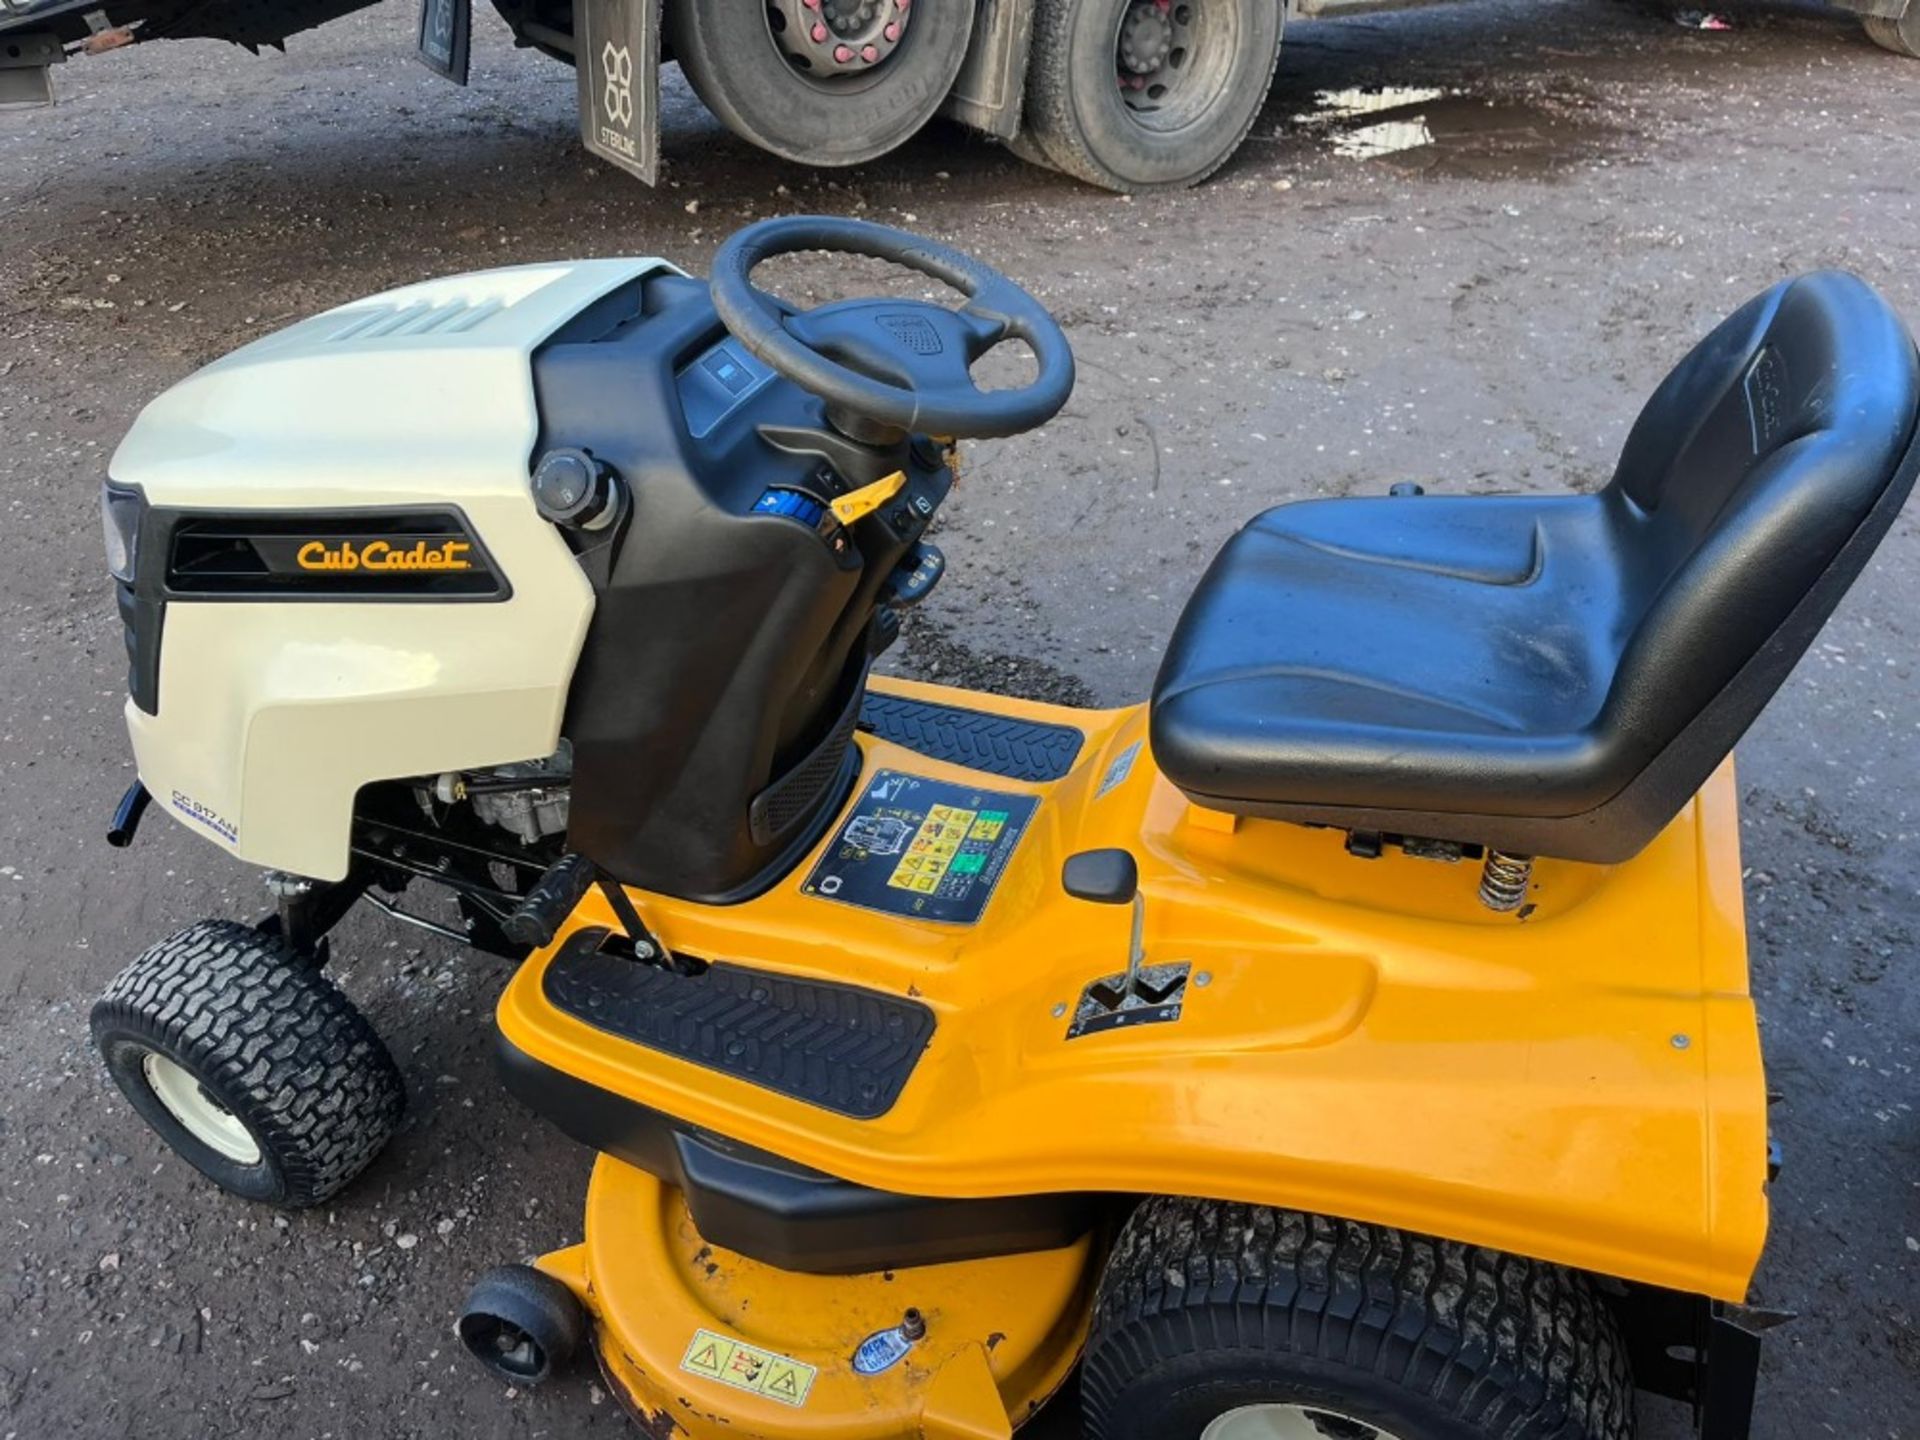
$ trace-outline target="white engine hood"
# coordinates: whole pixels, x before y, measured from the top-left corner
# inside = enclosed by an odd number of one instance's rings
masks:
[[[569,319],[623,283],[665,265],[657,260],[623,259],[520,267],[435,280],[354,302],[270,335],[202,369],[149,404],[110,463],[112,479],[140,487],[156,509],[299,516],[380,507],[459,510],[511,590],[486,602],[434,599],[168,597],[160,621],[157,714],[129,701],[125,713],[141,776],[158,801],[190,828],[254,863],[328,880],[346,873],[354,798],[365,783],[542,758],[555,750],[574,668],[594,605],[592,589],[561,535],[534,509],[528,471],[540,426],[530,356]]]

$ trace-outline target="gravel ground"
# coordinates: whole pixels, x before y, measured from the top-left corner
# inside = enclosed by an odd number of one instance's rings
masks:
[[[1454,491],[1598,486],[1644,394],[1711,322],[1780,275],[1828,264],[1858,269],[1920,320],[1920,67],[1872,49],[1849,18],[1820,8],[1736,8],[1731,33],[1685,31],[1663,13],[1587,2],[1490,3],[1295,28],[1271,105],[1239,160],[1197,194],[1124,201],[1024,167],[997,148],[943,126],[879,165],[830,177],[772,161],[725,136],[669,76],[665,187],[649,193],[577,152],[569,72],[511,49],[483,18],[472,91],[441,87],[407,57],[411,12],[383,5],[257,60],[212,44],[157,45],[63,68],[61,107],[0,119],[0,506],[11,559],[0,581],[0,928],[0,1096],[0,1437],[616,1435],[623,1421],[586,1377],[516,1396],[455,1362],[448,1321],[476,1270],[574,1236],[588,1158],[501,1098],[488,1071],[487,1013],[506,971],[362,915],[338,935],[339,976],[388,1037],[413,1093],[408,1123],[370,1173],[326,1211],[281,1217],[228,1200],[162,1151],[103,1077],[84,1035],[91,997],[147,941],[202,915],[257,912],[257,879],[157,817],[130,853],[100,843],[108,808],[131,776],[120,722],[122,656],[100,563],[94,492],[111,448],[146,398],[207,360],[294,317],[421,274],[554,256],[659,252],[700,270],[721,236],[748,219],[801,208],[860,213],[951,239],[1031,285],[1062,317],[1084,362],[1078,397],[1043,433],[978,447],[943,530],[951,577],[901,650],[904,667],[941,678],[1114,703],[1142,692],[1186,590],[1236,521],[1274,501],[1419,481]],[[1916,1120],[1915,846],[1920,827],[1920,538],[1909,515],[1741,751],[1753,958],[1787,1163],[1757,1299],[1802,1313],[1770,1344],[1756,1436],[1920,1440],[1920,1121]],[[1430,107],[1434,145],[1367,160],[1318,94],[1386,83],[1462,91]],[[1648,1406],[1643,1434],[1673,1440],[1682,1417]]]

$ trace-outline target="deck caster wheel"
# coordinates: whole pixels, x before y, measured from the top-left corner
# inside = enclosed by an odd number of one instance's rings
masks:
[[[1102,1277],[1082,1372],[1083,1406],[1089,1440],[1503,1440],[1630,1440],[1634,1430],[1633,1389],[1623,1344],[1608,1311],[1582,1275],[1564,1268],[1392,1229],[1261,1207],[1159,1197],[1142,1203],[1125,1226]]]
[[[1920,58],[1920,0],[1911,0],[1904,13],[1897,17],[1863,16],[1863,24],[1867,34],[1874,43],[1889,51],[1910,58]]]
[[[389,1138],[404,1109],[404,1085],[390,1054],[364,1017],[327,977],[269,935],[238,922],[208,919],[151,946],[115,979],[93,1008],[90,1029],[111,1076],[138,1112],[176,1152],[223,1188],[249,1199],[296,1209],[324,1202],[362,1171]]]
[[[513,1263],[488,1271],[477,1281],[456,1324],[457,1335],[470,1354],[495,1377],[516,1385],[536,1385],[566,1366],[587,1335],[587,1319],[579,1300],[561,1281],[531,1266]]]

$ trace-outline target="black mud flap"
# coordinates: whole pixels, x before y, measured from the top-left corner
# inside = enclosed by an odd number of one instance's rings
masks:
[[[1635,1383],[1643,1391],[1691,1405],[1699,1440],[1749,1440],[1756,1401],[1762,1334],[1794,1318],[1792,1312],[1731,1304],[1651,1286],[1633,1285],[1609,1296],[1625,1339]]]
[[[1710,1322],[1705,1380],[1697,1404],[1697,1422],[1701,1440],[1749,1440],[1757,1390],[1762,1331],[1786,1318],[1783,1312],[1751,1312],[1740,1306],[1734,1312],[1717,1306]]]
[[[659,47],[661,0],[573,0],[574,35],[581,137],[588,150],[651,185],[657,179],[659,92]]]
[[[471,0],[421,0],[417,29],[416,56],[431,71],[464,88],[469,83],[471,51]]]
[[[965,61],[943,106],[941,113],[1002,140],[1012,138],[1020,131],[1035,0],[981,0]]]
[[[45,106],[55,102],[49,70],[52,65],[64,62],[67,58],[57,37],[49,33],[8,34],[0,48],[0,109]]]

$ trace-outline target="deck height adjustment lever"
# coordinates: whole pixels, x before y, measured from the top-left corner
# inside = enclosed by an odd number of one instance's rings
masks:
[[[1080,900],[1109,905],[1131,905],[1131,923],[1128,963],[1123,972],[1094,980],[1083,990],[1066,1038],[1070,1039],[1124,1026],[1169,1022],[1180,1017],[1191,967],[1188,962],[1147,965],[1144,942],[1145,901],[1140,891],[1137,861],[1127,850],[1113,848],[1081,852],[1068,858],[1062,870],[1062,885],[1068,894]]]
[[[1108,1002],[1116,1006],[1137,993],[1144,954],[1144,901],[1139,892],[1138,868],[1133,856],[1124,849],[1115,848],[1081,852],[1069,857],[1062,869],[1062,887],[1075,898],[1101,904],[1130,904],[1132,920],[1128,965],[1119,989]]]

